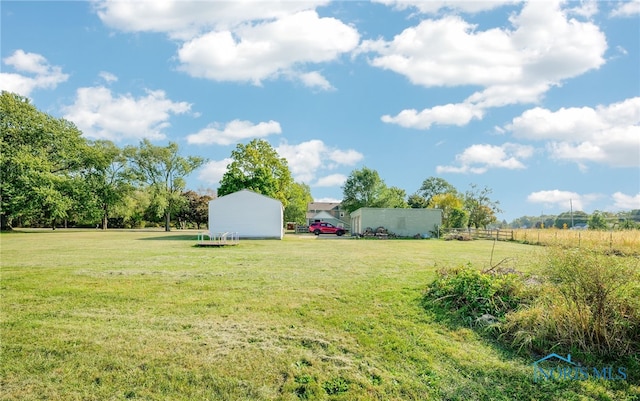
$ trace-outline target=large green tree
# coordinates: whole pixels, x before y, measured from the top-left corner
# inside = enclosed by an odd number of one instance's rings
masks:
[[[433,177],[433,176],[424,180],[418,192],[419,194],[423,196],[427,204],[430,202],[433,197],[437,195],[442,194],[450,193],[457,194],[457,190],[454,186],[444,179],[439,177]]]
[[[384,182],[380,177],[377,171],[366,167],[361,169],[352,171],[343,186],[343,196],[342,205],[344,209],[351,213],[356,210],[363,207],[381,207],[381,201],[386,190],[386,186]]]
[[[208,194],[203,194],[193,191],[185,191],[182,195],[186,201],[176,216],[182,221],[196,224],[197,229],[200,229],[201,225],[208,223],[208,209],[209,203],[214,197]]]
[[[476,184],[471,184],[469,190],[465,193],[464,202],[465,209],[469,215],[468,226],[474,226],[475,228],[486,227],[497,220],[496,214],[501,212],[499,205],[499,201],[492,200],[489,196],[493,191],[488,187],[478,188]]]
[[[604,213],[600,211],[596,210],[591,215],[588,220],[588,228],[591,230],[606,230],[608,226],[606,217]]]
[[[7,229],[17,222],[45,222],[55,228],[55,223],[68,218],[76,202],[78,195],[86,195],[85,185],[81,172],[90,162],[85,155],[90,153],[87,142],[73,123],[66,120],[53,117],[38,110],[27,98],[4,91],[0,95],[0,187],[0,217],[2,228]]]
[[[407,198],[407,203],[410,208],[427,208],[428,204],[425,198],[419,194],[415,193],[411,195]]]
[[[113,216],[118,220],[120,225],[125,228],[135,228],[144,227],[145,215],[151,204],[152,199],[152,195],[143,188],[138,188],[126,194],[123,200],[114,209],[110,215]]]
[[[203,158],[194,156],[182,157],[179,153],[179,146],[172,141],[166,146],[155,146],[149,140],[145,139],[136,147],[130,146],[125,149],[125,154],[128,158],[132,169],[131,173],[140,183],[147,185],[152,195],[152,200],[151,204],[157,216],[164,216],[165,224],[165,231],[170,231],[171,214],[177,211],[185,201],[181,194],[185,186],[185,177],[206,162]]]
[[[396,187],[387,187],[385,183],[380,177],[377,171],[366,167],[361,169],[352,171],[343,186],[343,196],[342,207],[350,213],[362,207],[395,208],[405,208],[409,207],[406,200],[406,193],[403,189]]]
[[[450,210],[447,220],[447,227],[452,228],[461,228],[468,227],[469,214],[466,210],[462,209],[455,208]]]
[[[380,200],[381,207],[392,208],[409,208],[406,198],[407,198],[405,190],[398,187],[392,186],[394,187],[386,187],[382,194],[381,201]]]
[[[122,149],[116,146],[112,141],[100,140],[91,143],[91,151],[89,155],[93,162],[90,167],[84,170],[85,181],[93,195],[94,206],[101,221],[102,230],[107,230],[110,215],[119,204],[123,203],[125,198],[134,188],[131,183],[131,177],[128,170],[127,161]],[[86,202],[83,208],[88,209]]]
[[[294,182],[289,192],[287,205],[284,210],[284,220],[287,222],[294,222],[300,224],[306,224],[306,217],[307,207],[309,203],[313,202],[313,198],[310,191],[310,187],[303,183],[298,183]]]
[[[434,195],[429,203],[428,207],[442,210],[442,226],[448,228],[458,228],[465,227],[460,225],[464,220],[466,216],[468,219],[468,213],[463,212],[464,206],[464,201],[455,193],[449,192],[447,193],[442,193]],[[462,213],[453,211],[462,211]]]
[[[218,190],[218,196],[223,196],[244,189],[248,189],[261,194],[280,200],[285,208],[288,206],[291,188],[294,183],[286,159],[282,158],[266,140],[255,139],[247,144],[238,144],[231,154],[232,160],[222,178]]]

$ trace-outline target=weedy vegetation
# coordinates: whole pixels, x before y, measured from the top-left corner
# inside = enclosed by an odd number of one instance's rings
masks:
[[[606,360],[612,360],[640,355],[640,258],[607,255],[602,249],[576,248],[571,249],[551,248],[540,271],[544,281],[538,287],[538,294],[533,300],[514,313],[510,314],[504,327],[506,336],[516,345],[540,352],[544,349],[559,349],[576,354],[582,354],[584,358],[597,357]],[[637,364],[637,357],[628,363]]]
[[[514,240],[520,242],[530,244],[552,246],[567,248],[577,248],[600,249],[607,253],[620,255],[640,256],[640,230],[613,230],[609,231],[591,230],[575,230],[550,228],[548,229],[519,229],[513,230]]]
[[[552,247],[545,250],[540,261],[527,274],[511,269],[487,269],[482,271],[470,265],[438,270],[436,279],[429,284],[423,298],[423,306],[444,321],[475,326],[478,331],[519,355],[544,355],[550,353],[571,354],[576,359],[592,365],[610,366],[614,363],[631,370],[635,378],[640,372],[640,269],[640,259],[609,254],[605,249]]]
[[[280,241],[242,241],[234,248],[195,248],[195,232],[36,230],[1,234],[0,400],[64,399],[69,400],[535,400],[632,400],[640,398],[640,369],[630,365],[628,381],[565,381],[533,383],[531,364],[541,351],[552,352],[565,346],[556,336],[568,330],[545,320],[549,309],[538,288],[553,286],[558,293],[547,292],[554,300],[566,299],[566,311],[576,314],[580,303],[604,302],[606,312],[583,315],[586,327],[594,330],[595,350],[625,353],[623,363],[633,361],[637,343],[637,267],[629,257],[621,257],[626,281],[616,274],[594,278],[594,271],[583,273],[595,283],[612,283],[603,298],[585,298],[590,291],[573,293],[560,268],[537,261],[546,260],[546,249],[522,244],[485,241],[394,240],[380,241],[292,236]],[[491,260],[509,259],[516,273],[492,270]],[[605,328],[629,341],[603,346]],[[491,313],[497,321],[479,328],[476,317]],[[425,294],[441,300],[427,308]],[[557,311],[553,311],[553,319],[565,318]]]

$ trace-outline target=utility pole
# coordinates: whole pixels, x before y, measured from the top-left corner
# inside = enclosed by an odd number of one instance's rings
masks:
[[[571,226],[573,229],[574,225],[573,212],[572,203],[572,199],[570,199],[570,208],[571,222]]]

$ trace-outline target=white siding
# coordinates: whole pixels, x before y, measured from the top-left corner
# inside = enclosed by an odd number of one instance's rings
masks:
[[[248,190],[243,190],[209,201],[209,229],[210,233],[231,232],[237,232],[241,238],[283,238],[283,208],[280,201],[265,196]]]

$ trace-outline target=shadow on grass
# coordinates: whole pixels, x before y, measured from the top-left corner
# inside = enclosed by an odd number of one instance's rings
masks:
[[[167,234],[165,235],[161,235],[150,237],[139,238],[138,240],[149,241],[197,241],[199,236],[192,234]]]

